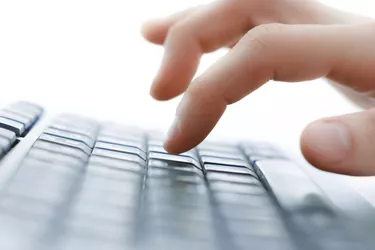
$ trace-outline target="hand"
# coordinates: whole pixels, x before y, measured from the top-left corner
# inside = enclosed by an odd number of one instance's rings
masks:
[[[372,95],[375,85],[375,24],[371,20],[335,10],[313,1],[269,0],[220,0],[208,5],[194,8],[163,19],[146,23],[143,28],[143,34],[149,41],[159,44],[164,44],[165,53],[161,67],[151,89],[152,97],[161,100],[168,100],[184,92],[184,96],[176,111],[176,118],[164,146],[169,153],[178,153],[188,150],[201,142],[209,133],[219,120],[228,105],[238,101],[270,80],[292,82],[304,81],[324,77],[361,93]],[[375,157],[373,145],[375,140],[375,109],[354,114],[329,118],[315,122],[308,126],[302,135],[301,142],[302,151],[308,161],[320,169],[335,172],[354,175],[375,175]],[[225,46],[233,48],[230,52],[190,84],[202,54]]]

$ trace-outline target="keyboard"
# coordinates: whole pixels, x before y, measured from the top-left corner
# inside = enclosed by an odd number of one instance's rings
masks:
[[[41,250],[45,249],[62,250],[178,249],[263,250],[375,249],[375,210],[364,198],[344,183],[321,179],[317,181],[288,157],[286,153],[265,142],[243,142],[236,144],[204,142],[196,148],[179,155],[168,154],[163,148],[160,134],[114,123],[101,122],[78,115],[66,114],[49,117],[39,105],[27,102],[16,102],[0,109],[0,250]]]

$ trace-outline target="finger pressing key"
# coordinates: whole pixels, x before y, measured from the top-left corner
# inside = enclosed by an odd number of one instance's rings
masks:
[[[309,25],[292,25],[270,24],[257,27],[252,30],[226,55],[194,82],[190,86],[186,92],[176,112],[176,120],[164,145],[165,149],[171,153],[181,153],[199,144],[209,133],[218,121],[228,105],[238,101],[256,89],[270,80],[293,82],[309,80],[324,76],[334,79],[338,79],[342,76],[341,72],[352,72],[351,79],[357,79],[363,82],[354,81],[357,88],[365,88],[375,81],[375,75],[371,73],[373,69],[364,65],[375,65],[375,51],[372,57],[368,56],[369,51],[373,51],[372,47],[375,42],[375,35],[371,31],[375,26],[371,24],[353,25],[333,25],[329,26]],[[357,53],[352,53],[354,48]]]

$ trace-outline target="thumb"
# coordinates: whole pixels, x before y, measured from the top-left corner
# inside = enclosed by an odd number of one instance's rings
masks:
[[[371,175],[375,175],[375,109],[365,111],[337,117],[328,118],[314,122],[308,126],[302,134],[301,139],[301,149],[305,157],[311,164],[320,169],[336,173],[360,176]]]

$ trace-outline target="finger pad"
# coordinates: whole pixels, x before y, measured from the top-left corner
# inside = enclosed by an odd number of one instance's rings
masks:
[[[323,157],[309,147],[309,143],[310,139],[308,133],[306,133],[307,128],[302,134],[301,136],[300,145],[301,151],[306,160],[313,166],[323,171],[340,174],[357,176],[362,174],[357,172],[354,167],[349,167],[345,164],[340,162],[334,163],[327,163],[324,157]]]

